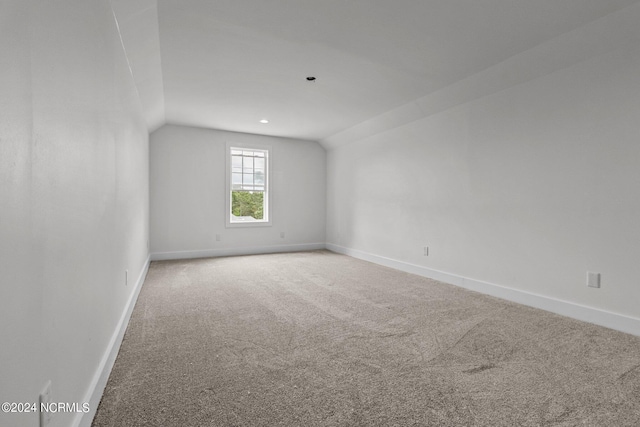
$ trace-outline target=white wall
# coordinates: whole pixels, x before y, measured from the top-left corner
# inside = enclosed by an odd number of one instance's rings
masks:
[[[325,235],[325,151],[318,143],[306,141],[172,125],[166,125],[152,134],[150,140],[150,168],[151,250],[153,259],[207,256],[287,250],[301,250],[324,247]],[[271,227],[225,228],[226,170],[226,142],[271,145]],[[216,234],[220,234],[220,240],[216,242]],[[285,232],[285,238],[280,237],[281,232]]]
[[[638,22],[640,7],[634,7],[524,54],[489,71],[493,75],[471,80],[450,90],[449,96],[461,98],[461,87],[469,97],[462,103],[448,103],[440,93],[436,95],[446,108],[435,111],[420,107],[403,109],[424,113],[415,120],[396,120],[397,125],[376,130],[375,119],[360,131],[344,132],[352,138],[327,152],[327,241],[330,248],[379,261],[387,258],[430,271],[486,282],[549,298],[640,319],[640,51]],[[577,63],[554,71],[533,63],[579,56]],[[491,79],[518,82],[511,86],[477,98]],[[602,273],[602,289],[586,288],[586,271]],[[528,69],[512,67],[529,61],[545,73],[526,80]],[[612,46],[602,43],[601,34],[619,34],[620,42]],[[425,258],[422,249],[428,244],[431,254]],[[556,57],[539,55],[555,51]],[[634,332],[640,334],[637,321]]]
[[[39,393],[47,380],[52,380],[53,402],[82,402],[86,400],[135,283],[147,261],[148,211],[148,134],[108,1],[62,0],[55,1],[19,0],[2,2],[0,8],[0,243],[0,402],[37,402]],[[38,426],[38,414],[7,414],[0,412],[0,426]],[[69,426],[78,421],[75,413],[54,414],[51,426]],[[125,286],[125,269],[129,271],[129,285]]]

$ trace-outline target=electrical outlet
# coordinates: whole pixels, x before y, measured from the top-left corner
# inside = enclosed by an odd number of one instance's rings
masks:
[[[39,396],[39,405],[40,423],[40,427],[46,427],[51,421],[52,416],[52,412],[48,410],[52,402],[51,387],[51,381],[49,380],[45,385],[42,390]],[[41,411],[44,407],[45,411]]]
[[[429,248],[428,246],[424,246],[423,255],[425,256],[429,256]]]
[[[589,287],[596,288],[600,288],[600,273],[588,272],[587,273],[587,286]]]
[[[221,241],[221,236],[220,234],[216,234],[215,237],[216,241]]]
[[[285,232],[281,231],[280,233],[280,237],[283,238],[285,238]]]
[[[125,270],[125,286],[128,286],[128,270]]]

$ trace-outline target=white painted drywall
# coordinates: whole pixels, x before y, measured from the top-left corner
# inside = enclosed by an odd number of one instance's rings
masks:
[[[148,136],[144,119],[108,1],[61,0],[56,2],[30,0],[1,2],[0,10],[0,216],[0,402],[37,402],[39,393],[47,380],[52,380],[53,402],[83,402],[147,258],[148,214]],[[0,426],[38,426],[38,413],[14,414],[0,412]],[[59,413],[53,416],[51,427],[71,426],[77,418],[75,413]],[[129,285],[125,287],[125,270],[129,271]]]
[[[418,116],[410,120],[390,120],[391,127],[377,127],[373,118],[365,128],[341,134],[352,141],[340,141],[327,152],[327,243],[431,269],[640,319],[640,101],[640,26],[640,6],[634,6],[619,14],[599,20],[588,29],[552,41],[543,49],[532,50],[492,68],[490,78],[471,80],[475,85],[457,86],[448,93],[457,102],[440,102],[446,109],[410,108]],[[527,63],[532,57],[565,67],[527,76],[528,69],[513,67],[513,63]],[[602,273],[602,289],[586,287],[586,271]],[[496,86],[497,91],[485,93],[483,84],[495,78],[512,80],[512,86]],[[602,43],[602,34],[619,34],[618,44]],[[568,64],[558,60],[560,54],[579,56],[581,61]],[[430,246],[429,257],[423,255],[423,246]]]
[[[293,250],[309,248],[314,245],[323,247],[325,239],[325,150],[316,142],[171,125],[166,125],[150,135],[150,169],[151,249],[154,259],[259,252],[283,249]],[[226,168],[226,142],[237,144],[248,143],[271,146],[271,227],[225,228]],[[216,234],[220,234],[220,240],[216,241]],[[285,232],[285,238],[280,237],[281,232]]]
[[[144,112],[149,132],[157,129],[165,123],[165,104],[160,49],[160,42],[158,20],[158,6],[156,0],[110,0],[116,19],[125,50]]]

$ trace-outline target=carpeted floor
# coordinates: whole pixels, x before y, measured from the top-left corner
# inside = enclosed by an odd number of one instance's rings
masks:
[[[130,322],[93,426],[472,426],[640,426],[640,338],[511,303],[330,252],[315,252],[159,262],[152,263]]]

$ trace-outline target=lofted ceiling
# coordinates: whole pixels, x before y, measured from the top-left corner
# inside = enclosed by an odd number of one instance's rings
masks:
[[[637,0],[263,0],[110,0],[151,131],[166,123],[315,140],[322,140],[371,118],[452,84],[546,41],[639,1]],[[315,82],[306,81],[307,76],[316,76]],[[269,119],[268,125],[260,123],[260,119]]]

